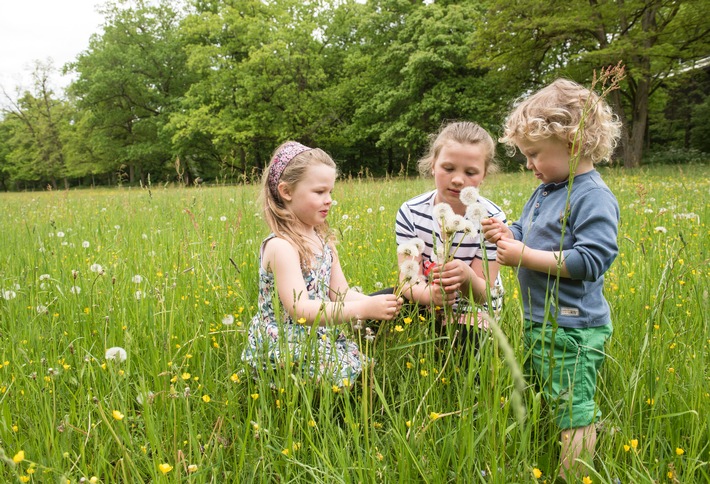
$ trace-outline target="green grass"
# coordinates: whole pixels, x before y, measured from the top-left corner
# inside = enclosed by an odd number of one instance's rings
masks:
[[[557,471],[557,432],[539,394],[530,386],[516,394],[504,341],[489,336],[476,357],[451,349],[447,339],[436,339],[429,322],[408,314],[382,328],[374,342],[361,342],[377,362],[356,390],[345,394],[281,370],[254,380],[240,358],[257,295],[258,246],[268,230],[259,213],[256,186],[177,189],[126,189],[0,194],[0,286],[10,299],[0,298],[0,446],[4,451],[0,482],[75,482],[95,476],[101,482],[534,482],[535,467],[549,483]],[[663,168],[633,172],[605,169],[602,173],[621,204],[620,255],[607,275],[606,294],[612,308],[615,331],[600,378],[598,401],[603,412],[594,469],[588,472],[593,482],[707,482],[710,478],[710,326],[708,322],[708,202],[710,171],[707,167]],[[369,292],[395,283],[397,267],[393,231],[394,214],[403,201],[433,186],[430,180],[339,180],[330,221],[338,236],[340,257],[350,284]],[[515,219],[536,183],[529,174],[500,174],[486,181],[481,193],[502,205],[510,219]],[[513,271],[502,269],[507,296],[500,323],[515,357],[522,364],[520,299]],[[104,360],[106,348],[124,347],[129,355],[124,363]],[[92,263],[102,265],[104,274],[91,272]],[[234,315],[234,325],[222,324],[228,314]],[[526,419],[518,419],[516,400]],[[161,463],[173,467],[164,475]]]

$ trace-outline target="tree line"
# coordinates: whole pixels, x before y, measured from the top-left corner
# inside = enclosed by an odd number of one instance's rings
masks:
[[[92,35],[88,48],[64,69],[77,77],[62,94],[50,88],[51,66],[36,62],[32,87],[13,95],[3,89],[6,105],[0,120],[0,190],[99,184],[214,181],[221,182],[250,181],[259,175],[277,144],[289,138],[322,148],[331,153],[345,175],[413,174],[430,135],[446,120],[472,119],[496,135],[514,99],[562,75],[588,85],[595,71],[622,62],[627,77],[609,99],[625,128],[616,158],[628,168],[641,166],[645,154],[675,149],[687,161],[692,153],[710,153],[710,70],[708,66],[710,21],[704,0],[570,0],[566,2],[489,0],[430,1],[412,0],[281,0],[272,3],[261,0],[118,0],[104,4],[102,32]]]

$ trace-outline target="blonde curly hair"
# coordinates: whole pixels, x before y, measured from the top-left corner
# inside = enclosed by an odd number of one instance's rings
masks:
[[[620,136],[621,124],[607,103],[596,93],[572,81],[565,79],[559,79],[526,98],[521,98],[515,103],[512,111],[505,120],[504,135],[498,140],[508,146],[508,151],[511,156],[515,153],[516,141],[525,140],[534,142],[554,137],[571,145],[575,142],[579,147],[579,152],[582,158],[589,159],[594,163],[610,159]]]

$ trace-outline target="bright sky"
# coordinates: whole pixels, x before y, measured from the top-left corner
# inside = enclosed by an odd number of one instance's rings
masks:
[[[0,85],[9,94],[14,94],[16,86],[31,88],[31,74],[35,60],[46,62],[48,58],[52,59],[56,72],[52,88],[64,89],[73,78],[60,75],[60,70],[65,63],[75,60],[78,54],[87,48],[91,34],[99,32],[104,18],[96,11],[97,7],[103,4],[103,0],[0,0]]]

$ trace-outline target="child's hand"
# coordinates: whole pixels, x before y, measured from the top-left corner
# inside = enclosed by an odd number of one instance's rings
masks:
[[[471,267],[461,260],[455,259],[448,262],[442,266],[437,264],[432,269],[431,274],[433,281],[437,284],[443,286],[446,293],[454,293],[459,290],[470,281],[473,274]]]
[[[455,302],[457,293],[454,291],[450,292],[446,292],[442,286],[436,283],[432,283],[429,285],[429,289],[431,292],[431,299],[430,303],[435,306],[442,307],[446,305],[451,305]]]
[[[497,243],[497,262],[503,265],[510,266],[517,266],[522,265],[522,257],[525,246],[523,243],[512,238],[503,237],[499,239]]]
[[[507,225],[500,220],[493,218],[489,218],[481,221],[481,230],[486,240],[492,243],[498,244],[498,242],[503,236],[513,240],[513,235]]]
[[[383,294],[379,295],[371,296],[366,303],[368,307],[367,319],[388,320],[392,320],[397,316],[403,303],[403,299],[392,294]]]

